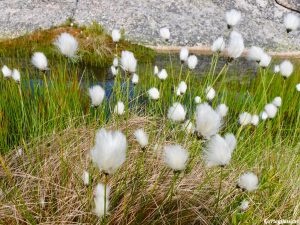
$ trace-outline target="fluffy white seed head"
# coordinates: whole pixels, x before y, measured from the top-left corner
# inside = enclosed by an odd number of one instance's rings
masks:
[[[260,113],[260,117],[263,121],[267,119],[268,118],[268,114],[264,111]]]
[[[100,184],[102,183],[98,184],[97,185],[94,192],[94,197],[95,207],[94,211],[97,216],[101,218],[106,213],[107,215],[107,212],[109,209],[110,202],[109,201],[110,188],[107,184],[106,191],[106,195],[105,197],[104,188],[105,188],[104,184]],[[104,212],[104,203],[106,203],[106,212]],[[106,197],[106,201],[105,199]]]
[[[1,70],[4,77],[7,78],[11,77],[12,75],[12,70],[5,65],[4,65]]]
[[[109,131],[103,128],[96,132],[95,143],[94,147],[91,150],[90,154],[92,160],[98,168],[106,173],[111,174],[115,172],[124,162],[126,158],[127,141],[125,136],[122,132],[118,131]]]
[[[263,67],[261,68],[266,68],[268,67],[270,63],[272,58],[267,53],[263,53],[265,54],[262,54],[261,59],[259,63],[259,66]]]
[[[232,153],[236,147],[237,143],[237,141],[234,135],[235,134],[230,133],[226,133],[224,137],[225,140],[229,148],[229,149],[231,152]]]
[[[105,92],[103,88],[99,85],[96,85],[90,88],[89,89],[89,94],[91,101],[92,106],[95,106],[96,107],[100,105],[103,101],[105,96]]]
[[[32,57],[31,59],[31,63],[37,68],[40,70],[47,70],[48,68],[48,62],[46,56],[45,57],[44,53],[40,52],[35,52]]]
[[[137,129],[134,133],[134,135],[137,141],[143,149],[144,148],[148,145],[148,136],[143,129]]]
[[[225,117],[227,115],[228,109],[227,105],[225,104],[219,104],[216,109],[216,111],[220,116],[221,117]]]
[[[189,69],[193,70],[194,69],[195,69],[198,62],[198,58],[194,55],[190,55],[187,60],[187,62]]]
[[[185,120],[186,113],[185,109],[179,102],[175,102],[169,109],[168,112],[167,117],[174,122],[181,122]]]
[[[189,155],[187,151],[179,145],[166,145],[164,148],[164,161],[168,167],[175,171],[181,171],[185,169],[188,159]]]
[[[113,29],[112,32],[112,38],[113,42],[119,42],[119,41],[121,38],[121,34],[119,30],[117,29]]]
[[[182,126],[182,128],[185,132],[189,134],[194,133],[195,129],[195,125],[191,122],[193,121],[187,120],[186,120]]]
[[[135,58],[133,53],[129,51],[122,51],[121,56],[121,65],[123,69],[124,70],[130,73],[135,73],[136,71],[137,64],[137,60]]]
[[[16,153],[17,157],[21,157],[23,154],[23,149],[21,148],[19,148]]]
[[[212,86],[208,86],[206,89],[205,94],[206,92],[206,99],[210,101],[212,101],[215,97],[216,93],[213,87]]]
[[[118,114],[119,115],[123,115],[125,112],[125,106],[123,102],[122,101],[118,101],[114,109],[114,113]]]
[[[160,29],[160,35],[161,37],[164,41],[168,41],[170,38],[170,32],[168,28],[165,27]]]
[[[200,96],[196,96],[194,99],[194,101],[196,104],[200,104],[201,102],[201,97]]]
[[[269,119],[270,118],[274,118],[276,116],[278,108],[277,110],[277,108],[274,104],[270,103],[266,105],[265,105],[264,110],[267,114]]]
[[[280,107],[282,104],[282,100],[280,96],[277,96],[277,98],[276,96],[272,102],[276,107]]]
[[[89,184],[89,175],[88,171],[84,170],[82,176],[82,180],[84,185],[88,186]]]
[[[139,81],[139,77],[135,72],[132,76],[132,80],[131,80],[133,84],[137,84]]]
[[[229,57],[235,59],[239,57],[240,57],[243,52],[244,48],[244,41],[241,34],[235,31],[232,31],[230,35],[229,43],[227,49],[227,53]]]
[[[248,51],[247,56],[248,59],[252,61],[258,62],[258,64],[261,60],[263,53],[264,55],[264,50],[261,48],[256,46],[252,46]]]
[[[76,55],[78,48],[78,43],[77,41],[71,34],[67,33],[63,33],[59,35],[55,41],[54,44],[59,50],[62,54],[70,58],[74,58]]]
[[[180,54],[180,58],[181,62],[186,62],[188,58],[189,54],[189,51],[187,47],[183,47],[182,49],[181,47]]]
[[[292,31],[297,30],[300,24],[300,18],[296,15],[292,13],[288,13],[284,18],[284,24],[288,33]]]
[[[212,52],[220,52],[224,51],[225,47],[225,42],[223,38],[224,37],[218,37],[213,43],[211,47]]]
[[[279,73],[280,71],[280,66],[279,65],[275,65],[274,68],[274,73]]]
[[[164,69],[163,69],[157,74],[159,75],[157,75],[160,80],[166,80],[168,76],[168,74],[166,70]]]
[[[154,75],[158,75],[159,71],[158,67],[155,65],[154,68]]]
[[[12,73],[12,77],[18,84],[20,82],[21,76],[19,70],[15,69],[13,69]]]
[[[176,93],[178,94],[176,95],[181,95],[185,94],[185,93],[187,89],[187,84],[183,81],[181,81],[178,86],[177,89]]]
[[[238,11],[234,9],[233,9],[229,11],[227,11],[225,16],[228,27],[229,28],[230,28],[237,25],[241,18],[241,13]]]
[[[118,67],[118,62],[119,64],[118,59],[116,56],[113,60],[113,65],[114,67]]]
[[[244,199],[241,203],[240,208],[242,211],[246,211],[249,207],[249,201],[245,200]]]
[[[251,114],[247,112],[244,112],[240,114],[239,117],[239,123],[241,126],[245,126],[251,123],[252,117],[252,115]]]
[[[296,86],[296,89],[299,93],[300,91],[300,84],[299,82]]]
[[[238,182],[238,186],[243,189],[250,192],[253,191],[255,191],[258,187],[258,178],[255,174],[251,172],[249,172],[242,174],[239,178]]]
[[[206,103],[202,103],[197,106],[196,111],[196,128],[197,132],[203,136],[204,138],[208,139],[212,136],[219,132],[221,125],[221,119],[220,115],[216,112],[214,110],[210,105]]]
[[[280,65],[280,71],[282,75],[283,76],[287,78],[293,73],[293,64],[288,60],[283,61]]]
[[[148,94],[150,98],[150,99],[154,100],[158,100],[160,96],[159,90],[157,88],[153,87],[148,90]]]
[[[251,122],[252,125],[257,126],[259,122],[259,116],[255,114],[256,115],[252,115]]]
[[[117,75],[118,71],[117,67],[113,66],[111,66],[111,69],[110,67],[112,75],[115,76]]]

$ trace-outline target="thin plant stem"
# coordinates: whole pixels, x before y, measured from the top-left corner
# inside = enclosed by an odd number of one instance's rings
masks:
[[[220,199],[220,195],[222,186],[223,172],[223,167],[222,165],[220,171],[219,184],[217,198],[217,200],[214,213],[214,219],[216,216],[219,204]]]

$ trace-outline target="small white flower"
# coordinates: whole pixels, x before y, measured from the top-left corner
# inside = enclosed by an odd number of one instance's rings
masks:
[[[12,73],[12,70],[10,69],[5,65],[4,65],[1,70],[3,74],[4,77],[7,78],[11,77]]]
[[[120,38],[121,38],[121,34],[119,30],[117,29],[113,29],[112,32],[112,38],[113,42],[119,42]]]
[[[227,105],[225,104],[219,104],[216,109],[216,111],[221,117],[225,117],[227,115],[228,109]]]
[[[283,76],[287,78],[293,73],[293,65],[290,61],[286,60],[284,61],[280,64],[280,71],[282,75]]]
[[[229,29],[236,25],[240,21],[241,17],[241,13],[238,11],[234,9],[231,10],[226,12],[226,20],[228,28]]]
[[[20,73],[17,69],[13,69],[12,73],[12,77],[18,84],[20,81],[21,77]]]
[[[88,171],[84,170],[82,176],[82,178],[84,185],[88,186],[89,184],[89,175]]]
[[[148,145],[148,136],[143,129],[137,129],[134,133],[134,135],[137,141],[143,149],[144,148]]]
[[[70,58],[74,58],[76,55],[78,48],[78,43],[77,41],[71,34],[67,33],[63,33],[58,36],[59,37],[55,40],[54,44],[60,51],[62,54]]]
[[[177,89],[177,95],[181,95],[185,94],[185,93],[187,89],[187,84],[183,81],[181,81],[178,86]]]
[[[263,53],[265,54],[262,54],[261,59],[259,63],[259,66],[263,67],[261,68],[266,68],[268,67],[270,63],[272,58],[267,53]]]
[[[204,138],[208,139],[212,136],[219,132],[221,125],[221,119],[220,115],[216,112],[214,110],[211,106],[206,103],[202,103],[197,106],[196,111],[196,129]]]
[[[216,93],[213,87],[212,86],[208,86],[206,89],[205,94],[206,92],[206,99],[210,101],[212,101],[215,97]]]
[[[148,90],[148,94],[150,98],[150,99],[154,100],[158,100],[160,96],[158,89],[154,87],[153,87]]]
[[[276,96],[278,97],[275,97],[272,103],[277,107],[280,107],[282,104],[282,100],[280,96]]]
[[[186,120],[184,124],[182,125],[182,129],[188,133],[190,133],[188,134],[194,133],[195,129],[195,127],[193,123],[189,120]]]
[[[224,51],[225,47],[225,42],[223,38],[224,37],[218,37],[213,43],[211,47],[212,52],[220,52]]]
[[[249,172],[242,174],[239,178],[238,182],[238,186],[243,189],[250,192],[253,191],[255,191],[258,187],[258,178],[255,174],[251,172]]]
[[[124,70],[130,73],[135,73],[136,71],[137,64],[137,60],[135,58],[133,53],[129,51],[122,51],[121,56],[121,63],[123,70]]]
[[[123,102],[122,101],[118,101],[114,109],[114,113],[118,114],[119,115],[123,115],[125,112],[125,106]]]
[[[252,115],[251,114],[247,112],[244,112],[240,114],[239,117],[239,123],[241,126],[245,126],[251,123],[252,117]]]
[[[122,132],[118,131],[108,131],[103,128],[96,132],[95,143],[94,147],[92,148],[90,153],[92,160],[97,166],[101,170],[102,170],[106,173],[111,174],[115,172],[124,162],[126,158],[127,141],[125,136]]]
[[[257,126],[259,122],[259,116],[255,114],[256,115],[252,115],[251,122],[252,125]]]
[[[132,80],[131,80],[133,84],[137,84],[139,81],[139,77],[135,72],[132,76]]]
[[[168,76],[167,71],[164,69],[163,69],[157,74],[159,75],[157,75],[160,80],[166,80]]]
[[[114,67],[118,67],[118,62],[119,64],[118,59],[116,56],[113,60],[113,65]]]
[[[167,165],[169,167],[173,170],[176,171],[181,171],[185,169],[188,159],[189,155],[187,151],[179,145],[166,145],[164,148],[164,161]]]
[[[201,97],[200,96],[196,96],[194,99],[194,100],[196,104],[200,104],[201,102]]]
[[[264,111],[260,113],[260,117],[262,120],[266,120],[268,118],[268,114]]]
[[[170,32],[168,28],[164,27],[165,28],[161,28],[160,31],[160,35],[163,40],[168,41],[170,38]]]
[[[300,91],[300,84],[299,82],[296,86],[296,89],[299,93]]]
[[[235,31],[232,31],[230,35],[229,43],[227,49],[227,53],[230,58],[235,59],[239,57],[240,57],[243,52],[244,48],[244,42],[241,34]]]
[[[169,108],[167,117],[174,122],[181,122],[185,120],[186,112],[184,108],[179,102],[176,102]]]
[[[274,104],[270,103],[270,104],[265,105],[264,109],[268,116],[268,118],[274,118],[276,116],[277,112],[277,108]]]
[[[284,18],[284,24],[286,28],[287,32],[288,33],[292,31],[297,30],[300,24],[300,18],[296,15],[292,13],[288,13]]]
[[[246,211],[249,207],[249,201],[245,200],[244,199],[241,203],[240,208],[242,211]]]
[[[95,207],[94,211],[97,216],[101,218],[108,211],[110,203],[109,200],[110,188],[107,184],[106,191],[106,195],[105,197],[104,190],[105,187],[104,184],[99,183],[101,184],[97,184],[97,185],[94,192],[94,197]],[[106,204],[106,212],[104,212],[104,201]],[[106,197],[106,202],[105,200]]]
[[[105,92],[103,88],[99,85],[96,85],[90,88],[89,89],[89,93],[91,100],[91,104],[96,107],[100,105],[103,101],[105,96]]]
[[[274,68],[274,73],[279,73],[280,71],[280,66],[279,65],[275,65]]]
[[[45,57],[44,53],[40,52],[35,52],[32,57],[31,59],[31,63],[37,68],[40,70],[47,70],[48,68],[48,62],[46,56]]]
[[[188,58],[189,54],[189,51],[187,47],[183,47],[182,49],[181,47],[180,54],[180,58],[181,62],[186,62]]]
[[[154,75],[158,75],[159,71],[158,67],[155,65],[154,68]]]
[[[110,67],[112,75],[115,76],[117,75],[118,71],[118,70],[115,66],[111,66],[111,69]]]
[[[187,62],[189,69],[193,70],[194,69],[195,69],[198,62],[198,60],[196,56],[194,55],[192,55],[188,57]]]
[[[265,54],[263,49],[259,47],[255,46],[252,46],[249,50],[247,54],[247,58],[252,61],[254,61],[260,63],[261,59],[262,59],[262,55]]]

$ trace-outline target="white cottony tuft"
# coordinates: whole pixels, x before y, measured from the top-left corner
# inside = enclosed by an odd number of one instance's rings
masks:
[[[84,185],[87,185],[85,186],[89,185],[89,175],[88,171],[84,170],[82,176],[82,178]]]
[[[159,71],[158,67],[155,65],[154,68],[154,75],[158,75]]]
[[[185,93],[187,89],[187,84],[183,81],[181,81],[178,86],[177,89],[177,95],[181,95],[185,94]]]
[[[249,201],[245,200],[244,199],[241,203],[240,208],[242,211],[246,211],[249,207]]]
[[[31,59],[31,63],[37,68],[40,70],[47,70],[48,68],[48,62],[46,56],[45,57],[44,53],[40,52],[35,52],[32,57]]]
[[[300,18],[296,15],[292,13],[288,13],[284,18],[284,24],[286,28],[286,30],[288,33],[292,31],[297,30],[300,25]]]
[[[23,149],[21,148],[19,148],[16,153],[17,157],[21,157],[23,154]]]
[[[133,84],[137,84],[139,81],[139,77],[135,72],[132,76],[132,80],[131,80]]]
[[[207,144],[203,152],[203,155],[205,162],[208,167],[219,166],[223,166],[228,165],[231,159],[233,150],[234,150],[236,144],[236,140],[235,143],[232,138],[235,136],[230,136],[227,141],[222,137],[218,134],[212,137]]]
[[[280,71],[282,75],[283,76],[287,78],[293,73],[293,64],[288,60],[283,61],[280,65]]]
[[[268,118],[273,118],[275,117],[277,112],[277,108],[274,104],[270,103],[270,104],[265,105],[264,109],[268,116]]]
[[[223,38],[224,37],[218,37],[213,43],[211,47],[212,52],[220,52],[224,51],[225,47],[225,42]]]
[[[300,84],[299,82],[296,86],[296,89],[299,93],[300,91]]]
[[[255,191],[258,187],[258,178],[255,174],[251,172],[249,172],[242,174],[239,178],[238,182],[238,186],[243,189],[250,192],[253,191]]]
[[[167,71],[164,69],[162,69],[158,74],[158,78],[161,80],[166,80],[168,76]]]
[[[251,122],[252,125],[257,126],[259,122],[259,116],[255,114],[256,115],[252,115]]]
[[[110,67],[112,75],[115,76],[117,75],[118,71],[118,70],[115,66],[111,66],[111,69]]]
[[[106,188],[106,195],[105,197],[104,188],[105,188],[104,184],[100,184],[102,183],[98,184],[97,185],[94,192],[94,197],[95,207],[94,211],[97,216],[101,218],[105,214],[106,214],[109,208],[109,200],[110,188],[108,185]],[[104,212],[104,203],[106,203],[106,212]],[[106,201],[105,199],[106,197]]]
[[[252,115],[251,114],[247,112],[244,112],[240,114],[239,117],[239,124],[243,126],[250,124],[252,119]]]
[[[55,40],[54,44],[60,51],[62,54],[70,58],[74,58],[76,55],[78,48],[78,43],[77,41],[71,34],[67,33],[63,33],[58,36],[59,37]]]
[[[95,146],[91,150],[90,154],[91,154],[92,161],[96,164],[98,168],[108,174],[114,173],[124,162],[126,158],[127,141],[125,136],[122,132],[118,131],[108,131],[103,128],[96,132],[95,142]]]
[[[4,77],[7,78],[11,77],[12,73],[12,70],[10,69],[5,65],[4,65],[1,70],[3,74]]]
[[[20,81],[21,77],[20,73],[17,69],[13,69],[12,73],[12,77],[18,84]]]
[[[168,28],[164,27],[165,28],[161,28],[160,31],[160,35],[163,40],[168,41],[170,38],[170,32]]]
[[[244,48],[244,42],[241,34],[235,31],[232,31],[230,35],[229,43],[227,49],[227,53],[230,58],[235,59],[239,57],[240,57],[243,52]]]
[[[125,106],[123,102],[122,101],[118,101],[114,109],[114,113],[118,114],[119,115],[123,115],[125,112]]]
[[[181,62],[186,62],[188,58],[189,54],[189,51],[187,47],[183,47],[182,49],[181,47],[180,54],[180,58]]]
[[[112,32],[112,38],[113,42],[119,42],[120,38],[121,38],[121,34],[119,30],[117,29],[113,29]]]
[[[133,53],[129,51],[122,51],[121,56],[121,65],[123,69],[124,70],[130,73],[135,73],[136,71],[137,64],[137,60],[135,58]]]
[[[229,11],[227,11],[225,16],[228,28],[229,29],[236,25],[240,21],[241,17],[241,13],[238,11],[234,9],[233,9]]]
[[[260,117],[262,120],[266,120],[268,118],[268,114],[264,111],[260,113]]]
[[[103,101],[105,96],[105,92],[103,88],[99,85],[96,85],[90,88],[89,89],[89,93],[91,100],[91,104],[96,107],[100,105]]]
[[[280,107],[282,104],[282,100],[280,96],[276,96],[278,97],[275,97],[272,103],[273,104],[277,107]]]
[[[143,149],[144,148],[148,145],[148,136],[143,129],[139,129],[135,131],[134,134],[135,137],[137,141],[140,145]]]
[[[195,129],[195,127],[193,123],[189,120],[186,120],[184,124],[182,125],[182,129],[188,133],[190,133],[188,134],[194,133]]]
[[[164,148],[164,161],[172,170],[177,171],[181,171],[185,169],[188,159],[189,155],[187,151],[179,145],[166,145]]]
[[[216,93],[213,87],[212,86],[208,86],[206,89],[205,94],[206,92],[206,99],[210,101],[212,101],[214,98],[216,94]]]
[[[252,46],[248,51],[247,56],[248,59],[252,61],[254,61],[260,63],[261,59],[262,59],[262,55],[265,54],[263,49],[259,47],[255,46]]]
[[[231,152],[233,152],[236,147],[237,143],[237,141],[234,135],[235,134],[230,133],[226,133],[224,137],[225,140],[228,145]]]
[[[201,102],[201,97],[200,96],[196,96],[194,99],[194,100],[196,104],[200,104]]]
[[[150,99],[154,100],[158,100],[160,96],[159,91],[157,88],[153,87],[148,90],[148,94],[150,98]]]
[[[196,131],[204,137],[204,138],[208,139],[212,136],[219,132],[221,125],[221,119],[220,115],[216,112],[214,110],[209,104],[205,103],[201,104],[199,104],[196,109]]]
[[[272,58],[267,53],[263,53],[265,54],[262,54],[261,59],[259,63],[259,66],[263,67],[261,68],[266,68],[268,67],[270,63]]]
[[[280,66],[279,65],[275,65],[274,68],[274,73],[279,73],[280,71]]]
[[[118,59],[116,56],[113,60],[113,65],[114,67],[118,67],[118,62],[119,64]]]
[[[185,108],[178,102],[176,102],[169,108],[167,117],[174,122],[181,122],[185,120],[186,113]]]
[[[227,115],[228,109],[227,105],[225,104],[219,104],[216,109],[216,111],[221,117],[225,117]]]
[[[196,56],[194,55],[192,55],[188,57],[187,62],[189,69],[193,70],[194,69],[195,69],[198,62],[198,60]]]

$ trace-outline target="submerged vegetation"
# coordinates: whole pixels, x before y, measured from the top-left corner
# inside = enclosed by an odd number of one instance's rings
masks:
[[[284,59],[274,70],[270,63],[272,59],[265,50],[254,46],[248,52],[247,56],[258,69],[254,77],[243,76],[239,79],[228,79],[228,70],[240,57],[245,48],[242,35],[234,30],[242,14],[233,10],[226,14],[228,28],[231,32],[227,47],[225,43],[226,37],[220,37],[212,45],[213,54],[210,67],[205,76],[197,76],[195,69],[198,63],[197,56],[190,54],[188,48],[183,48],[178,57],[163,68],[159,68],[151,63],[154,54],[151,50],[122,40],[121,31],[114,29],[110,38],[97,24],[87,28],[67,27],[54,28],[47,31],[39,31],[31,35],[0,43],[3,66],[0,82],[1,93],[0,102],[0,165],[0,224],[9,224],[178,224],[261,224],[266,219],[299,219],[300,149],[300,71],[298,65]],[[79,64],[90,65],[108,65],[113,75],[113,82],[100,83],[93,78],[83,83],[84,71],[79,71]],[[170,39],[170,31],[163,27],[159,32],[164,42]],[[228,58],[227,62],[217,69],[221,52],[226,51]],[[24,62],[26,66],[24,70],[10,69],[21,67]],[[295,26],[288,26],[288,32],[295,30]],[[140,62],[149,62],[141,68]],[[32,78],[33,69],[37,77]]]

